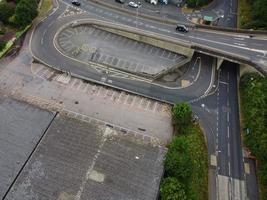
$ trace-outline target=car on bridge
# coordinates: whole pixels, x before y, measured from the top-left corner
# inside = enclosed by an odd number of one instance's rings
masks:
[[[137,8],[141,6],[141,4],[139,1],[138,4],[132,1],[131,0],[128,4],[128,6],[135,8]]]
[[[76,6],[80,6],[81,3],[77,0],[72,0],[71,3]]]
[[[186,28],[186,26],[182,24],[178,24],[176,28],[176,31],[184,32],[188,32],[189,30],[187,26]]]
[[[125,0],[114,0],[117,2],[123,4],[125,3]]]

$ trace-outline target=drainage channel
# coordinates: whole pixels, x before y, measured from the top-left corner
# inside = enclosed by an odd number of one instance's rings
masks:
[[[26,165],[29,161],[39,145],[47,132],[52,124],[54,120],[57,116],[59,112],[56,112],[53,117],[51,121],[49,123],[45,130],[36,144],[26,160],[19,171],[14,179],[7,190],[2,199],[3,200],[5,199],[13,186],[16,182],[21,173],[25,167]]]

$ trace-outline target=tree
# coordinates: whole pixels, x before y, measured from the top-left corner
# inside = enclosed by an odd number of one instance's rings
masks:
[[[192,170],[192,164],[190,156],[190,154],[188,151],[188,144],[187,142],[188,140],[186,136],[182,136],[178,137],[174,137],[172,141],[168,147],[169,148],[165,158],[164,167],[165,165],[165,175],[168,176],[174,177],[180,181],[184,183],[185,183],[190,179]]]
[[[191,124],[192,120],[192,112],[190,106],[186,103],[180,103],[175,105],[172,110],[172,116],[173,122],[178,133],[183,134],[185,134],[188,129],[188,128]]]
[[[22,27],[22,28],[30,24],[34,18],[38,15],[38,10],[37,12],[38,5],[36,0],[20,0],[16,7],[15,14],[15,23],[18,27]]]
[[[1,2],[0,3],[0,21],[1,21],[6,24],[8,23],[8,19],[14,14],[15,10],[15,6],[10,3],[5,2],[7,1],[3,1]]]
[[[160,190],[161,199],[164,200],[184,200],[188,199],[186,197],[185,188],[183,184],[181,183],[175,178],[167,177],[169,178],[164,179],[161,185]]]

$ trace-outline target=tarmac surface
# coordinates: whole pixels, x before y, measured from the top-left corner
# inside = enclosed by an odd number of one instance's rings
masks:
[[[90,61],[110,66],[111,68],[115,68],[124,71],[141,75],[147,75],[154,76],[172,68],[185,59],[186,57],[170,51],[137,41],[102,30],[89,25],[79,25],[81,26],[70,27],[72,26],[67,27],[61,31],[59,33],[56,37],[56,42],[62,53],[79,61],[87,63]]]

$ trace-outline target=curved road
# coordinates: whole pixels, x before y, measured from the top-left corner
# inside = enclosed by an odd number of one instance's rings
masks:
[[[200,72],[196,81],[190,86],[185,88],[177,89],[168,88],[142,81],[110,76],[102,72],[97,70],[92,66],[81,63],[63,55],[54,47],[53,40],[55,35],[60,27],[73,20],[93,18],[98,19],[102,19],[93,15],[86,14],[67,17],[58,18],[65,9],[67,7],[61,3],[59,9],[52,15],[51,15],[38,25],[34,31],[31,40],[31,49],[34,56],[39,60],[53,67],[62,71],[68,71],[79,77],[96,82],[129,91],[146,96],[147,96],[167,102],[173,103],[181,101],[187,101],[196,99],[207,93],[212,83],[214,75],[214,67],[212,67],[212,58],[208,56],[202,56],[201,62],[197,62],[198,67],[200,67]],[[104,76],[105,82],[102,81]]]

